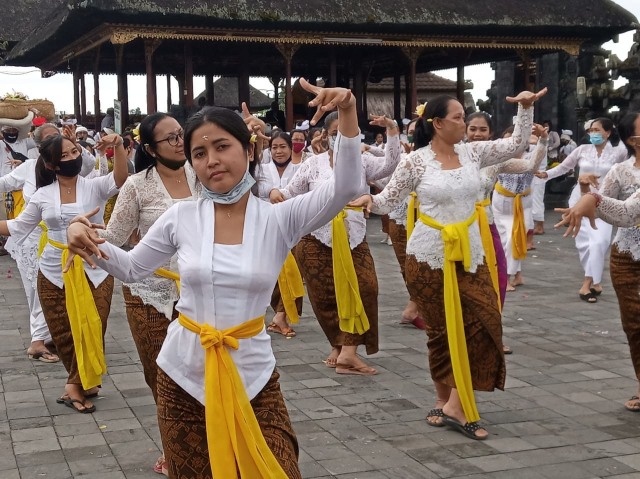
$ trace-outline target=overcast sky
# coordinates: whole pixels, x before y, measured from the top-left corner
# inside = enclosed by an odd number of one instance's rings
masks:
[[[73,112],[73,92],[71,75],[59,74],[47,79],[41,78],[40,70],[33,68],[0,67],[0,96],[13,90],[24,93],[31,98],[46,98],[54,102],[57,111]],[[473,80],[474,88],[472,92],[475,99],[486,98],[486,92],[495,76],[489,65],[485,64],[465,68],[465,78]],[[140,107],[144,112],[146,109],[146,81],[144,76],[129,76],[129,109]],[[102,110],[106,110],[117,96],[116,76],[112,75],[100,76],[100,98]],[[609,42],[603,46],[622,59],[626,58],[632,44],[633,31],[621,35],[618,43]],[[640,0],[613,0],[631,12],[640,20]],[[158,106],[160,110],[166,109],[166,82],[159,77],[157,83]],[[273,88],[268,80],[263,78],[256,78],[251,80],[252,85],[270,95],[272,94]],[[93,79],[89,74],[85,81],[87,88],[87,110],[93,111]],[[194,90],[197,94],[204,89],[204,79],[195,77],[194,82]],[[456,76],[455,69],[436,72],[445,77],[455,80]],[[173,81],[172,96],[174,100],[178,98],[177,82]],[[616,81],[616,87],[627,81],[623,79]]]

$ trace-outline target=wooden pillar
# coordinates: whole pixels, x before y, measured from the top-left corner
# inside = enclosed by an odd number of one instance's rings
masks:
[[[354,92],[353,92],[356,98],[356,110],[359,124],[364,121],[363,111],[364,113],[363,100],[363,93],[364,87],[363,83],[362,65],[360,61],[356,61],[354,72]]]
[[[166,76],[167,90],[167,112],[171,112],[172,103],[171,82],[171,74],[167,74]]]
[[[362,67],[360,70],[362,77],[363,88],[362,91],[362,109],[363,121],[367,123],[368,117],[367,89],[369,73],[368,68]]]
[[[394,75],[394,99],[393,112],[394,118],[400,125],[402,120],[401,113],[401,76],[399,72]],[[410,118],[410,116],[405,116],[406,118]]]
[[[464,93],[465,89],[464,69],[465,67],[464,63],[460,60],[457,66],[456,96],[458,100],[464,107],[465,103]]]
[[[121,110],[122,126],[124,129],[129,122],[128,88],[127,73],[124,67],[124,45],[119,44],[115,45],[116,53],[116,68],[118,91],[118,99],[121,103]]]
[[[193,78],[193,60],[191,43],[185,40],[184,47],[184,86],[183,92],[184,100],[184,105],[188,108],[193,107],[194,103]]]
[[[79,121],[81,112],[80,107],[80,99],[79,82],[79,78],[80,74],[77,68],[73,72],[73,84],[74,106],[74,113],[75,116]]]
[[[330,52],[330,68],[329,87],[337,87],[337,61],[335,47],[331,47]]]
[[[151,114],[157,112],[157,95],[156,78],[153,66],[153,55],[160,43],[159,41],[147,39],[144,41],[145,57],[146,83],[146,92],[147,114]]]
[[[417,62],[423,50],[419,48],[410,47],[401,49],[409,62],[409,66],[407,86],[407,99],[409,104],[406,110],[409,114],[415,110],[418,101],[417,94],[416,67]]]
[[[81,125],[84,125],[87,114],[87,106],[85,77],[84,73],[80,72],[79,78],[80,82],[80,117],[78,121]]]
[[[100,99],[99,92],[100,94],[99,75],[100,51],[100,46],[96,50],[96,56],[93,67],[94,98],[94,113],[95,123],[94,127],[95,131],[99,131],[101,125],[100,108]]]
[[[292,78],[292,60],[298,48],[298,45],[284,44],[277,44],[276,46],[285,59],[285,97],[286,109],[285,113],[286,117],[286,131],[292,131],[294,123],[293,112]]]
[[[241,103],[244,102],[246,103],[248,108],[250,109],[251,105],[250,93],[249,72],[248,68],[249,64],[246,58],[241,62],[240,69],[240,74],[238,78],[238,98],[239,102],[238,107],[240,107]]]
[[[185,99],[186,97],[184,93],[185,91],[185,83],[184,76],[182,75],[176,75],[176,80],[178,84],[178,89],[179,93],[178,104],[179,105],[183,107],[185,106]]]
[[[270,79],[274,87],[274,100],[279,102],[280,97],[279,96],[280,92],[279,89],[279,85],[282,78],[277,76],[275,76]]]
[[[214,106],[215,102],[215,97],[214,86],[213,75],[208,73],[205,76],[206,101],[206,105],[210,106]]]

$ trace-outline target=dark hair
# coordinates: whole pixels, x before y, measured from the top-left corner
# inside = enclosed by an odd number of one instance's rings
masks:
[[[35,169],[36,179],[36,188],[40,188],[53,183],[56,179],[56,175],[54,170],[60,163],[62,155],[62,144],[65,139],[71,141],[67,138],[59,135],[48,138],[42,142],[39,148],[39,156],[37,160]],[[47,168],[47,164],[52,168]]]
[[[324,120],[324,127],[327,131],[328,133],[328,128],[333,122],[338,120],[338,113],[337,111],[333,111],[326,116]]]
[[[602,125],[602,128],[606,131],[610,133],[608,141],[614,146],[618,145],[620,141],[620,137],[616,128],[613,122],[610,118],[604,117],[600,117],[593,120],[593,123],[598,122]]]
[[[224,108],[208,106],[202,109],[188,119],[185,127],[184,140],[184,151],[187,159],[191,164],[191,136],[196,129],[207,123],[211,123],[216,125],[230,134],[241,143],[243,149],[247,152],[251,145],[251,134],[247,128],[242,118],[236,113],[230,110]],[[255,170],[260,161],[258,149],[254,147],[254,157],[249,166],[249,173],[255,178]],[[272,136],[276,135],[279,132],[274,132]]]
[[[311,141],[317,132],[322,132],[322,128],[318,127],[315,127],[310,129],[308,134],[307,137],[309,141]]]
[[[618,129],[620,140],[624,144],[627,149],[629,156],[635,155],[635,149],[628,144],[627,140],[632,137],[637,136],[635,132],[635,124],[636,120],[640,117],[640,112],[630,112],[625,115],[618,123]]]
[[[553,125],[551,121],[552,120],[546,119],[544,120],[543,120],[542,124],[548,124],[549,126],[549,127],[550,132],[553,128]]]
[[[293,149],[291,135],[285,132],[279,131],[275,131],[271,136],[269,146],[271,147],[273,140],[277,138],[281,138],[286,142],[290,149]]]
[[[134,162],[135,172],[137,173],[144,170],[149,170],[157,165],[156,159],[147,151],[147,148],[153,150],[156,144],[154,136],[154,131],[158,123],[164,119],[171,116],[164,113],[159,112],[146,116],[139,125],[140,146],[136,151]]]
[[[515,129],[515,127],[516,126],[512,125],[508,127],[502,132],[501,138],[504,138],[506,134],[512,135]]]
[[[427,146],[431,141],[435,132],[432,121],[427,121],[427,119],[432,120],[439,118],[445,118],[448,112],[450,102],[459,100],[449,95],[439,95],[428,102],[423,114],[417,121],[414,133],[414,149],[418,149]]]
[[[294,134],[297,133],[301,133],[304,137],[305,146],[307,146],[308,140],[307,131],[305,130],[297,129],[293,129],[290,134],[291,138],[293,138]]]
[[[487,113],[483,111],[480,111],[472,113],[466,117],[465,122],[468,128],[469,123],[473,120],[477,118],[481,118],[484,119],[487,124],[489,128],[489,132],[493,134],[493,128],[491,120],[491,116]]]
[[[78,144],[93,154],[94,150],[94,147],[84,140],[82,140],[77,142]]]

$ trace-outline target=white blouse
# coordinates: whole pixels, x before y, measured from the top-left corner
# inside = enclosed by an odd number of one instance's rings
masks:
[[[511,138],[492,141],[455,144],[455,151],[462,166],[456,169],[444,170],[429,145],[412,152],[399,165],[386,188],[378,195],[373,196],[372,212],[383,215],[396,207],[413,191],[417,193],[420,204],[420,212],[431,217],[442,225],[453,224],[467,220],[474,212],[481,191],[480,176],[480,168],[506,161],[522,153],[526,147],[532,122],[533,108],[524,109],[519,105],[514,132]],[[444,251],[441,232],[418,221],[407,245],[407,253],[415,256],[418,261],[425,262],[433,269],[442,269],[444,265]],[[471,272],[475,272],[478,265],[483,263],[484,255],[477,222],[469,227],[469,237],[471,249]]]
[[[77,176],[76,193],[76,203],[61,204],[59,183],[55,181],[49,185],[38,189],[32,197],[23,212],[15,219],[7,221],[7,225],[12,236],[16,236],[18,244],[23,243],[42,220],[48,228],[48,235],[51,240],[66,244],[66,230],[71,220],[76,216],[90,211],[97,207],[101,209],[89,220],[94,223],[103,223],[104,207],[107,200],[118,192],[112,173],[105,176],[88,179],[81,176]],[[62,250],[47,244],[39,261],[40,270],[46,278],[60,288],[64,287],[62,276],[62,267],[61,262]],[[98,269],[93,269],[85,264],[85,272],[96,288],[106,279],[107,273]]]
[[[176,203],[196,199],[199,195],[200,187],[193,169],[188,162],[184,167],[188,185],[192,196],[180,199],[175,199],[171,197],[156,169],[152,168],[130,176],[121,188],[110,220],[105,230],[98,230],[99,235],[116,246],[121,246],[125,244],[133,232],[137,230],[140,238],[144,237],[150,228],[161,215]],[[152,306],[171,320],[175,303],[179,297],[177,287],[174,281],[156,275],[152,275],[138,282],[126,284],[134,295],[142,299],[144,303]],[[173,257],[161,267],[178,273],[176,262],[177,258]]]
[[[480,180],[481,186],[480,195],[478,199],[479,202],[491,197],[500,174],[517,175],[540,171],[540,164],[546,162],[548,139],[540,138],[533,152],[525,154],[522,159],[514,158],[502,163],[480,169]],[[494,224],[493,209],[489,204],[485,209],[488,218],[489,224]],[[509,191],[515,191],[503,184]]]
[[[601,188],[601,194],[605,196],[622,200],[626,200],[635,194],[640,190],[640,169],[635,166],[636,158],[632,157],[624,162],[614,165],[604,179]],[[640,228],[637,226],[625,228],[618,228],[616,235],[613,242],[617,247],[620,252],[630,253],[635,261],[640,261]]]
[[[272,162],[260,164],[256,178],[256,180],[258,187],[258,197],[266,201],[269,201],[269,193],[274,189],[280,189],[285,187],[294,176],[302,164],[302,162],[297,164],[289,163],[283,172],[282,176],[280,176],[276,165]]]
[[[310,158],[302,164],[298,171],[285,188],[280,189],[284,196],[288,199],[314,190],[333,178],[333,170],[329,161],[329,156],[326,152]],[[401,146],[398,135],[389,137],[384,160],[367,153],[362,154],[361,176],[356,180],[359,184],[355,198],[369,192],[369,183],[387,177],[393,172],[401,158]],[[351,249],[355,248],[364,241],[366,233],[366,222],[363,211],[347,210],[347,216],[345,222]],[[328,247],[332,247],[332,232],[331,223],[328,222],[310,234]]]
[[[171,257],[177,253],[181,282],[181,294],[176,309],[196,322],[209,324],[218,329],[226,329],[263,315],[268,307],[273,289],[287,254],[300,238],[332,219],[359,190],[359,171],[361,167],[359,138],[346,138],[339,134],[336,141],[336,173],[333,181],[326,182],[312,192],[278,204],[267,203],[250,194],[247,206],[242,243],[235,245],[216,244],[214,236],[215,221],[214,204],[206,199],[180,203],[172,207],[156,221],[138,245],[128,253],[108,243],[101,245],[109,257],[108,261],[99,260],[98,264],[124,282],[136,282],[151,274]],[[192,396],[204,404],[204,351],[196,334],[173,321],[157,360],[159,367]],[[239,349],[230,351],[250,400],[263,389],[273,372],[275,361],[269,336],[264,329],[253,338],[239,340]]]

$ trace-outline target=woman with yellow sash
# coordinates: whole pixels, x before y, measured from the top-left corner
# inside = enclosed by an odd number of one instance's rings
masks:
[[[462,144],[466,128],[463,106],[454,98],[444,94],[429,101],[417,123],[414,135],[414,150],[399,166],[384,191],[375,197],[366,196],[353,203],[381,215],[397,206],[414,190],[419,200],[419,220],[407,244],[406,278],[408,288],[426,322],[430,371],[436,390],[436,407],[428,413],[432,426],[448,425],[473,439],[485,439],[489,434],[480,424],[473,390],[491,391],[504,386],[506,373],[502,342],[501,316],[497,296],[486,264],[477,220],[476,205],[480,189],[480,168],[509,160],[524,150],[529,136],[533,114],[532,103],[547,92],[543,90],[538,94],[523,92],[507,101],[520,103],[514,136],[510,139]]]
[[[367,365],[357,354],[357,347],[364,344],[367,354],[375,354],[378,350],[378,284],[373,261],[366,238],[366,222],[362,209],[345,209],[338,216],[304,237],[296,247],[294,253],[307,287],[307,293],[315,315],[332,348],[325,364],[340,374],[371,375],[378,373],[376,369]],[[338,129],[337,115],[333,113],[325,118],[324,129],[328,132],[329,150],[306,160],[286,188],[280,190],[284,198],[288,200],[315,190],[333,179],[334,151],[335,140]],[[390,176],[400,160],[401,148],[397,124],[392,120],[382,116],[374,118],[371,124],[387,127],[388,139],[384,158],[378,158],[368,153],[362,156],[363,167],[356,181],[359,185],[358,196],[369,190],[368,183]]]
[[[292,135],[278,130],[272,134],[269,145],[271,161],[262,164],[257,180],[259,198],[265,201],[279,202],[284,200],[278,189],[285,187],[298,170],[302,163],[303,155],[294,155]],[[291,256],[287,260],[275,286],[271,300],[271,306],[276,314],[267,328],[269,332],[280,334],[287,338],[292,338],[296,336],[296,332],[289,324],[288,320],[297,323],[302,311],[304,289],[301,276],[295,259]],[[301,132],[294,133],[299,137]],[[285,290],[283,295],[281,288]]]
[[[31,343],[26,352],[30,359],[48,363],[59,361],[59,357],[48,349],[45,343],[50,343],[52,339],[42,309],[37,292],[38,262],[38,251],[42,228],[35,228],[26,238],[9,237],[5,247],[17,264],[27,298],[30,314],[30,321]],[[28,151],[29,156],[34,155],[15,168],[8,174],[0,178],[0,192],[8,192],[21,190],[24,202],[21,211],[15,211],[16,216],[22,211],[36,190],[36,159],[39,153],[36,147]],[[55,125],[49,123],[45,123],[35,129],[34,134],[34,141],[38,147],[48,138],[60,135],[59,131]],[[95,166],[95,158],[89,155],[83,155],[83,173],[92,171]]]
[[[108,198],[116,193],[127,177],[126,155],[122,146],[122,139],[117,135],[106,136],[101,142],[116,147],[116,160],[113,174],[87,179],[79,175],[83,164],[81,150],[72,139],[57,135],[44,140],[40,147],[40,154],[35,167],[37,188],[23,212],[15,219],[0,223],[0,232],[5,232],[20,238],[25,238],[43,222],[47,229],[48,241],[40,258],[37,289],[45,319],[59,355],[69,375],[64,394],[58,401],[79,412],[85,413],[92,412],[96,409],[86,397],[96,395],[101,382],[101,376],[105,373],[103,337],[110,308],[113,280],[107,273],[83,266],[81,262],[77,262],[69,273],[62,274],[62,261],[67,257],[66,229],[72,218],[83,212],[102,209]],[[102,222],[102,215],[92,216],[94,222]]]
[[[522,277],[522,262],[527,256],[527,232],[533,230],[532,203],[532,183],[535,173],[546,157],[548,134],[541,125],[536,125],[528,143],[536,149],[526,154],[522,162],[516,160],[505,163],[502,167],[496,167],[487,175],[497,177],[492,198],[492,210],[495,224],[502,242],[502,246],[507,260],[507,277],[508,281],[506,291],[515,291],[516,286],[523,285],[524,281]],[[511,128],[509,128],[502,138],[511,137]]]
[[[174,204],[195,199],[199,194],[199,186],[194,170],[186,160],[184,151],[183,130],[177,120],[164,113],[154,113],[144,118],[138,128],[141,142],[135,157],[136,174],[130,176],[120,190],[109,222],[105,230],[98,230],[100,236],[116,246],[135,243],[144,237],[158,218]],[[175,280],[157,275],[152,275],[138,282],[123,284],[122,288],[128,322],[143,369],[145,380],[157,403],[157,367],[156,360],[166,336],[170,322],[178,316],[174,306],[180,295]],[[177,258],[173,257],[161,266],[164,269],[177,274]],[[154,467],[154,471],[161,473],[166,470],[165,459],[161,455]]]
[[[319,107],[317,118],[337,106],[340,117],[335,147],[336,167],[334,178],[309,194],[274,205],[260,200],[251,191],[259,156],[246,125],[238,115],[228,109],[204,108],[188,120],[184,137],[185,152],[202,185],[202,199],[178,203],[158,219],[132,251],[126,252],[99,239],[94,231],[82,223],[72,224],[68,231],[71,250],[126,282],[141,281],[177,253],[181,285],[180,298],[176,306],[180,317],[171,324],[157,360],[158,419],[170,477],[209,479],[301,478],[297,462],[297,442],[280,389],[270,337],[265,330],[264,317],[276,281],[289,252],[301,237],[335,217],[359,190],[361,169],[359,132],[354,98],[349,91],[341,88],[321,89],[301,80],[301,85],[316,96],[310,105]]]

